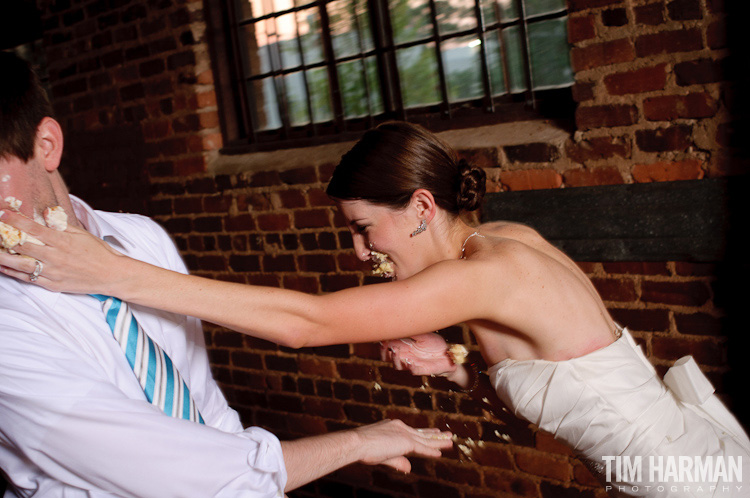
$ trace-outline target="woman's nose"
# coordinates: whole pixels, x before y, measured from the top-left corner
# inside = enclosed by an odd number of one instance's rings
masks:
[[[369,248],[364,236],[360,234],[353,234],[353,241],[354,247],[357,256],[359,260],[365,261],[369,260],[371,255],[370,248]]]

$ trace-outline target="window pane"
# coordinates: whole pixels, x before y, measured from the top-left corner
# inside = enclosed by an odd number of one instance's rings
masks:
[[[375,90],[369,82],[366,82],[367,75],[362,60],[357,60],[337,65],[339,85],[341,91],[345,117],[348,118],[366,116],[371,114],[370,104],[372,103],[372,94]],[[374,115],[375,111],[373,108],[372,112]]]
[[[560,11],[566,9],[566,5],[565,0],[524,0],[524,3],[527,16],[531,16]]]
[[[324,57],[322,43],[321,27],[318,10],[316,9],[307,9],[297,13],[297,20],[299,27],[301,41],[305,64],[312,64],[323,61]]]
[[[468,36],[446,40],[441,46],[444,67],[448,87],[449,101],[453,102],[480,97],[483,93],[481,81],[482,76],[480,58],[480,40],[475,36]]]
[[[296,17],[294,13],[290,13],[281,16],[275,19],[277,38],[277,47],[280,53],[281,62],[282,68],[287,69],[301,65],[301,60],[298,43],[296,35]]]
[[[521,16],[516,7],[516,0],[495,0],[497,1],[501,17],[500,22],[505,22],[517,19]]]
[[[366,9],[366,0],[335,0],[327,5],[330,22],[330,27],[335,57],[339,58],[361,53],[373,48],[369,15]]]
[[[297,72],[286,75],[284,79],[286,95],[286,100],[290,123],[293,126],[308,124],[310,121],[307,104],[307,93],[303,73],[301,72]]]
[[[254,121],[256,124],[256,130],[263,130],[276,129],[281,127],[281,120],[279,114],[274,82],[272,78],[266,78],[264,79],[251,82],[248,89],[250,99],[252,103]]]
[[[330,91],[328,75],[326,68],[318,68],[307,71],[307,76],[311,97],[313,112],[313,120],[315,123],[329,121],[333,120],[332,108],[330,98]]]
[[[394,40],[394,43],[398,44],[429,37],[432,35],[432,24],[430,18],[430,12],[427,0],[390,0],[388,1]]]
[[[524,66],[525,66],[522,50],[522,44],[520,30],[515,25],[502,31],[503,40],[505,47],[505,54],[507,59],[510,76],[511,93],[516,93],[524,91],[527,89]]]
[[[507,93],[507,90],[504,78],[504,71],[502,55],[498,38],[498,31],[492,31],[487,33],[486,38],[486,46],[491,85],[493,95],[501,95]]]
[[[268,49],[268,38],[265,29],[265,21],[255,23],[242,27],[240,33],[243,56],[243,64],[244,74],[248,75],[253,74],[255,75],[269,72],[271,69],[270,55]]]
[[[477,26],[477,20],[474,11],[474,0],[435,0],[439,30],[442,33],[449,33],[473,28]]]
[[[369,57],[364,59],[367,79],[369,90],[370,102],[373,116],[384,112],[378,70],[377,61],[375,57]]]
[[[435,48],[434,43],[397,50],[396,55],[404,107],[412,107],[433,104],[441,101],[439,87],[438,69],[435,54]]]
[[[530,51],[532,63],[532,80],[535,89],[565,86],[570,85],[573,81],[573,76],[569,60],[569,47],[567,41],[567,18],[562,18],[529,24]]]

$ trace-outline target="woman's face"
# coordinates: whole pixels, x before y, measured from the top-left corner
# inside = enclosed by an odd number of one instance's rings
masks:
[[[371,203],[364,200],[338,200],[337,205],[347,221],[348,228],[352,234],[355,250],[358,258],[363,261],[371,260],[371,250],[387,254],[394,266],[396,279],[405,279],[425,268],[420,262],[417,238],[411,238],[410,234],[419,226],[419,218],[407,208],[399,210]]]

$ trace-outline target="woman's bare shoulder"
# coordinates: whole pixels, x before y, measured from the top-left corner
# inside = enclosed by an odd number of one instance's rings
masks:
[[[544,238],[534,229],[530,226],[515,222],[498,221],[482,224],[479,228],[479,232],[485,235],[515,240],[533,246],[540,243],[546,242]]]

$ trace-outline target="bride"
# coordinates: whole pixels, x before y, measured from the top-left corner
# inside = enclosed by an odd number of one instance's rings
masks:
[[[52,291],[109,294],[137,304],[193,316],[291,348],[383,340],[397,368],[410,368],[414,373],[444,375],[466,389],[477,387],[477,373],[450,361],[444,341],[434,334],[399,340],[464,322],[474,335],[489,369],[490,382],[500,399],[520,417],[534,423],[571,447],[613,493],[643,496],[738,496],[749,492],[721,478],[687,483],[684,474],[676,481],[648,471],[652,457],[744,458],[742,470],[750,477],[750,442],[739,424],[720,402],[694,362],[687,360],[662,382],[628,332],[613,321],[594,287],[577,265],[528,226],[498,222],[473,228],[463,222],[458,213],[479,208],[485,188],[484,171],[457,159],[455,151],[424,129],[406,123],[388,122],[370,131],[341,159],[327,190],[346,219],[359,259],[379,262],[378,271],[394,281],[321,295],[217,281],[171,272],[123,256],[100,240],[72,226],[62,233],[40,226],[6,209],[2,220],[45,242],[45,246],[26,244],[14,249],[43,263],[43,271],[34,282]],[[27,281],[38,266],[32,259],[0,253],[3,273]],[[639,458],[646,466],[638,477],[613,472],[615,457]]]

